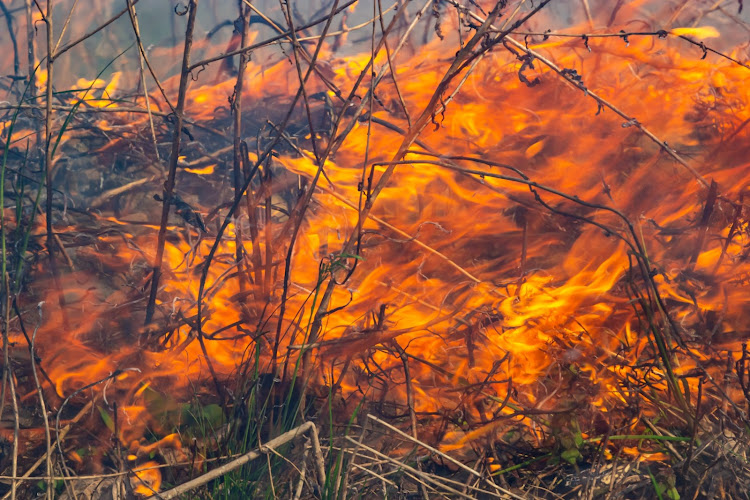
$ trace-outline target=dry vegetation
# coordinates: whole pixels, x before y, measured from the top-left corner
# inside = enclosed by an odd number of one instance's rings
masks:
[[[742,2],[630,1],[319,0],[310,2],[264,1],[97,2],[0,0],[4,22],[0,114],[2,125],[2,394],[0,398],[0,494],[7,498],[651,498],[746,498],[750,489],[748,446],[750,400],[748,194],[750,187],[750,97],[747,35],[750,25]]]

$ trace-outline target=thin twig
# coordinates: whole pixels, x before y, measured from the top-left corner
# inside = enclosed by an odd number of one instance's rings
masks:
[[[348,463],[342,480],[342,496],[341,500],[346,500],[349,489],[348,484],[352,467],[356,467],[361,469],[365,469],[363,467],[355,463],[356,458],[358,457],[358,453],[360,446],[364,440],[367,427],[368,427],[367,422],[362,427],[359,438],[355,447],[351,454],[351,458]],[[335,491],[339,491],[338,482],[337,483]]]
[[[198,0],[189,0],[189,9],[187,26],[186,30],[177,106],[175,110],[175,122],[171,153],[169,161],[168,175],[164,186],[162,198],[163,199],[161,221],[157,241],[156,255],[153,263],[151,280],[152,285],[146,309],[145,324],[152,322],[163,262],[164,248],[166,241],[166,232],[175,183],[176,174],[182,134],[183,119],[188,83],[190,79],[190,72],[189,68],[192,43],[198,4]]]
[[[289,30],[285,32],[259,43],[248,46],[247,47],[232,51],[196,62],[189,67],[189,71],[192,71],[203,66],[237,55],[243,52],[251,52],[259,48],[267,45],[273,42],[287,38],[292,34]],[[295,28],[295,33],[304,31],[312,27],[325,22],[330,22],[330,16],[325,16],[299,27]],[[336,9],[333,15],[336,15],[360,0],[349,0]],[[324,40],[323,36],[320,40]]]
[[[32,371],[36,386],[37,393],[39,397],[40,407],[44,423],[46,443],[46,473],[48,477],[52,477],[52,463],[51,459],[53,448],[52,449],[51,436],[49,422],[45,400],[43,392],[37,371],[35,346],[36,340],[36,336],[43,319],[42,312],[43,302],[39,302],[38,307],[39,318],[35,327],[31,338],[30,349],[31,354],[30,359]],[[46,488],[47,499],[52,500],[54,490],[52,480],[48,478]]]
[[[126,7],[111,18],[96,27],[96,28],[77,39],[67,44],[58,50],[55,51],[54,58],[58,57],[72,48],[91,37],[119,19],[121,17],[128,12],[129,7]],[[139,0],[132,0],[132,5],[137,4]]]
[[[240,196],[240,191],[244,180],[242,164],[243,164],[242,145],[242,96],[244,89],[245,70],[249,59],[249,53],[242,52],[239,57],[239,65],[234,90],[230,100],[233,119],[233,160],[234,186],[235,196]],[[247,278],[244,255],[245,251],[241,224],[239,224],[240,212],[235,214],[235,260],[238,266],[237,279],[240,293],[245,293]],[[247,44],[249,28],[249,9],[238,1],[239,15],[238,19],[241,23],[240,42],[240,48],[244,48]]]
[[[306,477],[307,465],[307,461],[309,453],[311,446],[308,438],[305,443],[303,453],[300,462],[301,470],[299,470],[299,477],[296,489],[292,500],[300,500],[302,492]],[[295,464],[291,464],[292,466],[296,468]]]
[[[3,1],[0,0],[0,8],[5,18],[9,35],[13,48],[13,60],[14,76],[19,76],[20,66],[20,61],[18,49],[18,45],[13,24],[13,16]]]
[[[128,11],[139,51],[138,55],[138,59],[140,70],[141,82],[145,103],[154,149],[154,153],[157,161],[161,161],[158,149],[157,140],[150,103],[150,99],[147,86],[143,63],[145,58],[145,52],[142,43],[138,21],[133,0],[126,0],[128,5]]]
[[[14,477],[17,476],[18,470],[18,459],[20,426],[20,417],[18,407],[17,395],[16,394],[15,377],[12,365],[8,365],[8,376],[14,419],[14,427],[12,451],[12,464],[11,473]],[[17,481],[13,480],[11,483],[11,488],[10,495],[12,500],[16,500],[17,488]]]
[[[295,244],[304,220],[305,213],[309,206],[325,164],[325,157],[319,152],[309,103],[305,85],[314,70],[317,59],[323,46],[324,37],[320,39],[308,66],[307,73],[303,75],[298,55],[302,50],[300,45],[296,38],[291,12],[287,3],[286,9],[282,9],[285,14],[292,38],[294,59],[299,85],[298,91],[301,95],[305,108],[314,156],[318,167],[315,174],[308,187],[304,197],[298,202],[290,218],[293,228],[288,242],[282,281],[282,294],[279,307],[279,318],[277,322],[276,335],[274,341],[272,355],[273,368],[275,371],[278,351],[281,342],[283,321],[285,315],[291,275],[291,265]],[[328,19],[323,29],[323,33],[327,32],[330,27],[340,0],[334,0]],[[301,400],[305,401],[306,383]]]
[[[418,429],[418,425],[416,415],[414,408],[414,397],[410,371],[408,361],[408,357],[404,348],[403,349],[395,338],[392,343],[402,363],[404,372],[407,397],[407,406],[411,422],[412,435],[415,442],[419,442]],[[429,500],[429,496],[426,489],[426,485],[420,482],[420,488],[424,499]],[[421,465],[418,460],[416,464],[418,470],[421,472]],[[418,445],[415,444],[415,452]],[[382,327],[382,325],[377,326]]]
[[[73,16],[76,7],[78,3],[78,0],[74,0],[73,4],[70,9],[64,23],[60,33],[58,37],[58,40],[52,52],[53,54],[57,53],[61,42]]]

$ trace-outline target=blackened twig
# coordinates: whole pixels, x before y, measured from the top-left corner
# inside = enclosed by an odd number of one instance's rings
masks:
[[[718,193],[718,186],[716,182],[712,180],[707,196],[701,218],[698,224],[698,228],[699,234],[692,254],[690,260],[690,267],[694,266],[704,245],[711,216],[713,212]]]
[[[48,500],[52,500],[53,496],[52,473],[52,464],[51,457],[52,453],[51,436],[47,408],[37,369],[36,355],[35,348],[36,337],[43,318],[43,302],[40,302],[37,307],[39,316],[38,321],[34,329],[29,347],[31,356],[30,362],[33,375],[40,404],[40,410],[42,414],[44,424],[47,454],[46,455],[46,490]]]
[[[164,185],[164,191],[161,221],[158,236],[156,254],[152,269],[152,286],[146,310],[145,324],[150,323],[153,317],[155,307],[156,297],[158,291],[166,237],[166,231],[175,182],[182,132],[183,116],[187,91],[187,86],[190,76],[189,65],[198,0],[189,0],[189,16],[186,31],[177,107],[175,111],[175,126],[167,180]]]

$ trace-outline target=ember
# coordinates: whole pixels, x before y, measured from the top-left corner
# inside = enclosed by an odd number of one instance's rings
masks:
[[[533,498],[584,492],[593,496],[691,498],[744,495],[750,482],[746,456],[750,391],[747,192],[750,188],[747,14],[740,1],[711,9],[685,1],[619,2],[398,1],[230,2],[188,0],[172,5],[97,5],[85,12],[73,1],[22,2],[0,2],[6,21],[2,113],[3,384],[0,435],[5,496],[63,498],[194,494],[235,498],[275,495],[300,497],[401,494]],[[270,449],[269,459],[245,465]],[[732,474],[710,472],[718,464]]]

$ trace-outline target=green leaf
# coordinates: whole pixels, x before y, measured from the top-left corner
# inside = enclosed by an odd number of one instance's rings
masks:
[[[655,477],[651,471],[647,468],[648,473],[651,480],[652,485],[657,496],[658,500],[663,500],[662,492],[667,488],[660,483],[658,483]]]
[[[112,419],[104,409],[99,406],[97,406],[98,409],[102,419],[106,426],[110,431],[114,433],[115,431],[115,427],[114,422]]]
[[[574,465],[578,460],[578,459],[582,457],[578,449],[573,448],[565,450],[561,454],[561,458],[572,465]]]
[[[210,404],[203,407],[202,410],[204,420],[214,429],[218,429],[222,424],[224,420],[224,414],[222,408],[217,404]]]
[[[582,446],[584,441],[581,433],[579,432],[578,432],[574,434],[574,441],[576,448],[580,448]]]
[[[354,254],[342,253],[341,255],[340,253],[340,258],[345,259],[355,259],[357,260],[364,261],[364,259],[362,256]]]
[[[201,430],[204,432],[209,429],[218,429],[222,424],[224,420],[224,416],[222,408],[216,404],[202,405],[199,403],[183,404],[181,420],[187,427],[196,430]]]

